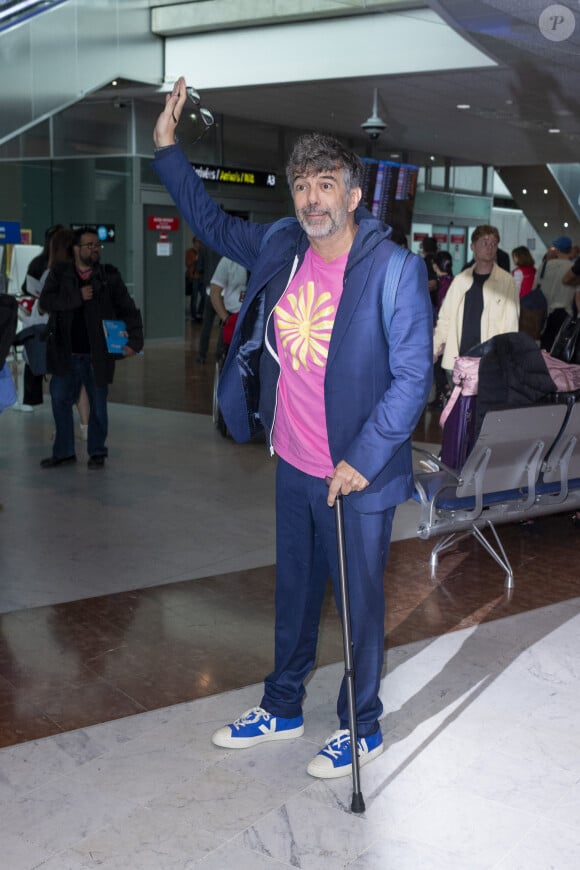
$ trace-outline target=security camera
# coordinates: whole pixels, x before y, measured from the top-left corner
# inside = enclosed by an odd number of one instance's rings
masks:
[[[387,124],[379,117],[375,115],[372,115],[360,126],[364,129],[371,140],[375,140],[379,138],[380,134],[387,128]]]
[[[376,140],[387,127],[387,124],[378,115],[378,89],[375,87],[373,94],[373,102],[372,113],[366,121],[360,125],[364,129],[371,140]]]

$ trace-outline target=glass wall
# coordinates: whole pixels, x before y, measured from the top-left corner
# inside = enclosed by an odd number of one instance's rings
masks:
[[[114,239],[106,243],[102,258],[119,268],[130,290],[133,283],[134,248],[133,243],[133,159],[129,157],[88,157],[82,160],[29,160],[21,162],[0,162],[0,185],[3,192],[3,212],[7,207],[10,213],[0,215],[1,219],[18,221],[22,228],[31,229],[33,243],[42,245],[46,228],[56,223],[67,225],[94,224],[110,225],[114,230]]]
[[[574,212],[577,217],[580,216],[580,164],[548,164],[548,168],[553,175]]]
[[[428,189],[487,196],[492,195],[493,177],[493,171],[483,165],[467,166],[458,165],[454,166],[446,164],[429,166],[423,170],[420,180],[420,186]]]

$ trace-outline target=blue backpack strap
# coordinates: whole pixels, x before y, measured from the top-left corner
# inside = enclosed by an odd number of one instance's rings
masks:
[[[296,218],[290,217],[284,217],[271,224],[261,241],[260,246],[260,252],[261,252],[273,234],[286,227],[296,222]]]
[[[391,255],[388,261],[384,281],[382,299],[382,316],[384,333],[388,343],[390,326],[394,312],[397,292],[403,268],[406,260],[409,254],[408,250],[397,245]]]

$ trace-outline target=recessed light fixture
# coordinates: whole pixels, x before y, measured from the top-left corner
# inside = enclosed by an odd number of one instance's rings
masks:
[[[460,110],[467,110],[471,108],[470,104],[464,103],[459,103],[461,104],[457,104],[456,108]]]
[[[522,194],[525,195],[527,195],[527,189],[525,188],[522,189]]]
[[[111,83],[112,86],[114,87],[118,86],[118,82],[117,80],[113,80]]]
[[[569,224],[566,220],[563,224],[564,228],[568,228]]]
[[[558,134],[561,132],[559,128],[551,128],[547,131],[551,134]]]
[[[546,229],[548,226],[548,222],[545,221],[543,225]]]
[[[433,155],[432,156],[431,154],[430,159],[433,163],[436,159],[437,158]]]
[[[547,190],[549,189],[544,189],[543,191],[544,195],[547,195],[549,191]]]

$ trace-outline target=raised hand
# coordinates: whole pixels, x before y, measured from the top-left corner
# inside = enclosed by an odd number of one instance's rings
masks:
[[[158,117],[153,134],[154,143],[157,148],[164,147],[175,143],[175,131],[178,123],[187,97],[186,88],[186,83],[184,77],[180,77],[175,83],[171,92],[166,95],[165,100],[165,107]]]

